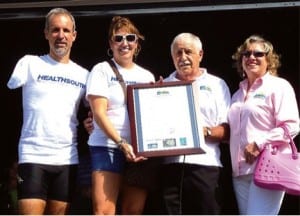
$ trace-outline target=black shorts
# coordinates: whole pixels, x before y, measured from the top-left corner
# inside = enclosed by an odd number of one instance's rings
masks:
[[[18,199],[34,198],[46,200],[54,200],[66,202],[70,202],[73,195],[75,189],[77,169],[77,165],[48,165],[28,163],[19,164],[18,169]]]

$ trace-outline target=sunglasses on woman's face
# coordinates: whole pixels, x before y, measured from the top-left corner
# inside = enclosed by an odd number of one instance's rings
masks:
[[[113,40],[114,38],[114,42],[120,43],[121,42],[124,40],[126,40],[128,42],[135,42],[137,37],[136,38],[136,34],[128,34],[124,35],[114,35]]]
[[[266,54],[266,52],[256,51],[244,51],[246,52],[242,52],[242,54],[243,56],[248,58],[252,55],[256,58],[265,56]]]

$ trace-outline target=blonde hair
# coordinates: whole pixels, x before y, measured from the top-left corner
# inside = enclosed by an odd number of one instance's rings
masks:
[[[267,71],[269,71],[272,75],[277,76],[277,70],[281,65],[280,61],[280,57],[276,52],[274,49],[272,44],[268,41],[262,37],[258,35],[252,35],[246,39],[243,44],[238,47],[236,51],[232,56],[232,59],[235,60],[235,68],[236,66],[238,73],[242,76],[240,77],[244,77],[245,75],[242,65],[243,52],[245,52],[250,45],[250,44],[254,43],[258,43],[262,44],[265,54],[266,52],[267,67]]]

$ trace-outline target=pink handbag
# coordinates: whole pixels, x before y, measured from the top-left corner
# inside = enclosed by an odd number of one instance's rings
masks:
[[[276,143],[272,143],[270,146],[265,148],[261,153],[258,159],[254,172],[254,183],[258,186],[269,189],[278,190],[282,190],[289,194],[296,195],[300,195],[300,153],[297,152],[296,146],[294,142],[286,128],[284,127],[285,134],[290,137],[290,145],[293,153],[284,153],[280,152],[276,146]]]

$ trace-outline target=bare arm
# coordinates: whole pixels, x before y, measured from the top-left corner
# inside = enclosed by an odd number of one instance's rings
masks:
[[[203,131],[205,138],[210,139],[216,141],[222,141],[227,142],[229,141],[230,131],[229,125],[227,123],[223,123],[219,125],[214,127],[205,127],[204,126]],[[208,130],[210,129],[210,135],[208,131]]]
[[[140,157],[138,158],[136,157],[134,153],[131,145],[124,141],[120,142],[122,138],[110,120],[107,115],[108,100],[104,97],[95,96],[93,95],[89,95],[88,99],[90,104],[94,119],[98,125],[110,139],[112,139],[121,149],[125,155],[127,160],[136,162],[145,159]]]

